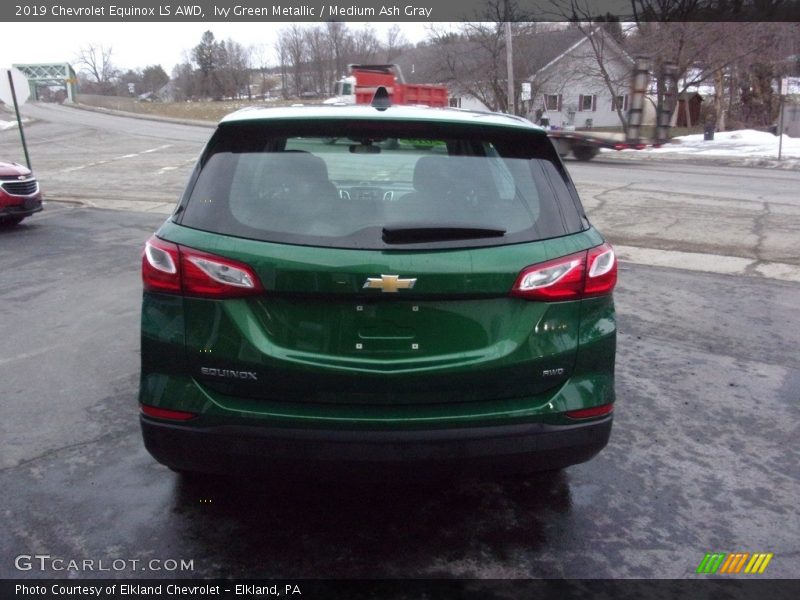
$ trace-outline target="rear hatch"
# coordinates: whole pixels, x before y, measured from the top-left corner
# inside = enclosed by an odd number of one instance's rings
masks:
[[[198,256],[224,257],[226,273],[249,272],[259,287],[238,297],[218,297],[202,288],[185,289],[186,351],[191,375],[210,391],[232,396],[277,401],[358,404],[402,404],[461,402],[531,396],[560,385],[573,372],[580,321],[580,301],[534,302],[511,295],[525,267],[580,252],[603,242],[595,231],[587,230],[573,189],[549,143],[540,132],[468,127],[436,127],[404,137],[406,123],[326,123],[317,128],[294,121],[266,127],[259,123],[220,127],[206,151],[176,218],[160,229],[158,237],[176,244],[186,261]]]
[[[580,302],[534,302],[509,296],[520,271],[527,265],[579,250],[597,241],[597,233],[580,234],[568,240],[515,247],[418,254],[286,247],[261,242],[235,241],[223,251],[224,256],[252,267],[266,291],[252,297],[219,299],[187,297],[184,301],[188,364],[194,377],[208,388],[227,395],[272,400],[361,403],[404,403],[484,400],[530,396],[556,386],[570,376],[574,363],[580,319]],[[161,232],[191,255],[191,247],[215,245],[212,236],[172,225]]]

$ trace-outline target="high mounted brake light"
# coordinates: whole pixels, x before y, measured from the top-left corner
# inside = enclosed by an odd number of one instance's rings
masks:
[[[159,292],[211,298],[234,298],[260,294],[264,290],[257,276],[251,267],[241,262],[171,243],[152,236],[145,245],[142,261],[142,277],[145,290]]]
[[[525,268],[519,275],[511,291],[511,295],[529,300],[548,301],[574,300],[583,298],[610,294],[616,285],[617,275],[617,261],[612,247],[608,244],[603,244],[594,248]]]

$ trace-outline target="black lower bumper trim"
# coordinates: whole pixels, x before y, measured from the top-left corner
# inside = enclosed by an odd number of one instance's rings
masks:
[[[9,205],[4,207],[0,207],[0,218],[5,217],[28,217],[35,213],[44,210],[40,201],[39,203],[31,207],[27,207],[23,205]]]
[[[141,424],[145,446],[156,460],[176,470],[229,474],[277,471],[329,473],[408,470],[418,474],[426,470],[455,474],[482,471],[522,472],[557,469],[589,460],[605,447],[609,439],[613,416],[565,426],[538,424],[413,431],[375,431],[296,429],[231,426],[202,427],[166,422],[141,415]]]

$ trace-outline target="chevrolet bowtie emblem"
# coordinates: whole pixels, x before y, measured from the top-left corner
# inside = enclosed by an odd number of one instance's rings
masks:
[[[382,292],[387,293],[395,293],[400,289],[409,289],[413,288],[416,282],[416,278],[402,279],[397,275],[384,275],[382,274],[380,278],[368,278],[363,287],[365,289],[381,289]]]

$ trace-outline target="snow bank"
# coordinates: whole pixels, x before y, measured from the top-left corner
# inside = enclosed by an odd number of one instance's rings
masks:
[[[703,134],[688,135],[674,138],[673,142],[660,148],[649,149],[648,152],[656,154],[679,153],[687,155],[705,156],[755,158],[778,158],[779,137],[767,132],[752,130],[737,130],[739,131],[715,132],[713,140],[705,141]],[[800,158],[800,138],[793,138],[783,134],[782,156],[786,158]]]

